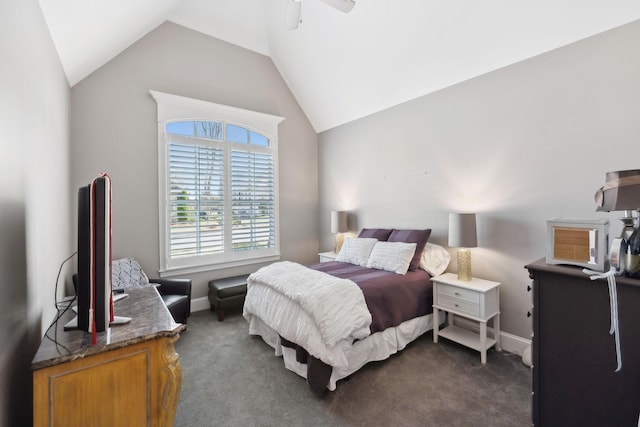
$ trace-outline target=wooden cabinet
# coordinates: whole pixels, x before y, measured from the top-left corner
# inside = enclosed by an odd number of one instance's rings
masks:
[[[532,413],[534,426],[637,426],[640,410],[640,280],[617,277],[618,311],[622,360],[622,370],[615,372],[617,366],[614,336],[609,334],[611,322],[609,294],[607,281],[602,279],[593,281],[578,267],[548,265],[542,260],[526,266],[533,281],[533,317],[532,386],[533,390]]]
[[[154,287],[148,287],[141,291],[133,291],[128,299],[116,303],[116,314],[133,317],[130,324],[111,327],[111,331],[99,334],[98,344],[91,347],[89,334],[81,331],[55,331],[56,343],[45,337],[33,363],[34,405],[34,426],[173,426],[181,385],[181,369],[178,356],[174,346],[184,325],[175,324]],[[49,335],[53,337],[54,332],[50,330]]]

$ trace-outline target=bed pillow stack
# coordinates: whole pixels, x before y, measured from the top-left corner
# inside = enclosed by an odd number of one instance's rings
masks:
[[[349,263],[365,267],[385,270],[405,275],[407,271],[414,271],[419,268],[424,248],[431,233],[431,229],[418,230],[412,229],[403,230],[395,229],[383,229],[363,228],[357,238],[350,238],[346,239],[342,249],[336,257],[336,261]]]
[[[358,236],[360,238],[374,238],[380,241],[387,241],[389,237],[393,231],[393,229],[366,228],[363,228],[360,232]]]
[[[347,238],[336,258],[336,261],[348,263],[364,267],[366,267],[371,252],[378,240],[374,238]]]
[[[420,264],[420,259],[424,248],[431,234],[431,229],[417,230],[402,230],[394,229],[387,240],[390,242],[396,242],[415,243],[416,245],[415,251],[409,266],[409,271],[414,271],[418,269]]]
[[[451,257],[450,253],[442,246],[427,242],[423,251],[420,262],[420,268],[426,271],[433,277],[437,276],[445,272],[449,264]]]
[[[379,241],[375,245],[372,250],[366,266],[365,267],[390,271],[403,275],[407,272],[412,259],[416,250],[416,243],[390,242]]]

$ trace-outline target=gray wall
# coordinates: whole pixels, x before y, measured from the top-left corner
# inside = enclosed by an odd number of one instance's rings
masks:
[[[113,183],[113,242],[114,258],[133,256],[139,260],[148,275],[156,276],[159,266],[159,250],[156,104],[148,91],[155,90],[285,117],[279,128],[280,232],[282,258],[307,263],[316,260],[318,247],[317,220],[318,195],[317,172],[317,136],[273,64],[270,58],[171,23],[167,21],[71,89],[71,180],[73,189],[87,182],[100,172],[108,171]],[[211,279],[256,270],[257,266],[189,275],[194,281],[193,298],[206,296],[206,282]]]
[[[30,425],[32,417],[32,383],[30,363],[40,341],[41,333],[54,317],[55,281],[59,266],[73,251],[70,230],[68,185],[68,132],[69,88],[37,0],[25,0],[17,2],[0,1],[0,159],[0,276],[2,280],[0,287],[0,426]]]
[[[523,265],[544,256],[546,220],[556,217],[610,218],[613,236],[620,232],[619,213],[601,214],[594,211],[593,193],[604,183],[606,171],[640,168],[638,145],[640,138],[640,21],[479,77],[320,134],[319,151],[321,250],[330,250],[333,243],[329,228],[329,211],[333,209],[350,210],[357,219],[357,227],[433,227],[431,241],[447,246],[448,212],[478,212],[479,247],[472,250],[474,276],[501,281],[502,330],[529,339],[532,325],[525,315],[531,304],[531,296],[524,290],[530,281]],[[454,259],[449,270],[456,271]]]

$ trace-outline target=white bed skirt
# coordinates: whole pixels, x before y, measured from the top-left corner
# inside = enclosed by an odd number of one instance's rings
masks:
[[[383,360],[403,349],[411,342],[429,330],[433,329],[433,314],[408,320],[399,325],[371,335],[364,339],[354,342],[353,346],[347,351],[348,366],[344,368],[333,368],[328,387],[331,392],[335,390],[337,381],[350,375],[369,362]],[[280,338],[277,332],[272,329],[256,316],[252,316],[249,326],[249,334],[261,336],[264,341],[275,349],[275,356],[283,356],[286,368],[305,378],[307,374],[307,365],[297,362],[295,350],[281,345]],[[444,321],[445,313],[440,310],[440,324]]]

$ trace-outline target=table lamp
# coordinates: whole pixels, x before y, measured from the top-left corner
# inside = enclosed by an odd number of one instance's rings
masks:
[[[610,260],[612,267],[631,276],[640,277],[640,231],[637,223],[640,219],[640,170],[625,170],[621,171],[607,172],[605,185],[597,190],[594,197],[597,206],[596,211],[610,212],[615,211],[624,211],[624,217],[620,218],[623,224],[623,228],[619,238],[613,239],[610,252]],[[637,212],[636,218],[633,215],[633,211]]]
[[[471,252],[469,248],[477,247],[476,217],[475,213],[449,213],[449,234],[448,243],[449,247],[458,247],[457,258],[457,263],[458,279],[464,281],[469,281],[472,279],[471,256]]]
[[[348,232],[347,221],[347,212],[343,211],[331,211],[331,233],[336,234],[336,238],[334,250],[335,253],[339,253],[341,248],[344,241],[344,236],[342,233]]]

